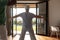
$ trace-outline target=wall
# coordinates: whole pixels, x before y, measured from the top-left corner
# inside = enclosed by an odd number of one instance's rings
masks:
[[[60,0],[49,0],[48,4],[49,2],[49,26],[53,25],[53,26],[57,25],[57,24],[60,20]]]

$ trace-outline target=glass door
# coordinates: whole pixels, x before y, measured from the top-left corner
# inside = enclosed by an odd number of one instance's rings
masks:
[[[43,18],[33,18],[32,22],[33,28],[35,34],[39,34],[46,35],[47,30],[46,32],[47,28],[46,24],[47,25],[46,23],[47,21],[46,20],[46,15],[47,17],[46,12],[46,2],[44,2],[42,3],[32,4],[28,4],[30,5],[30,9],[29,12],[36,14],[34,15],[39,15],[45,17]],[[12,22],[13,22],[12,25],[13,29],[12,27],[13,32],[12,30],[13,34],[13,35],[20,34],[22,29],[22,23],[23,21],[21,17],[17,17],[19,18],[14,18]],[[15,8],[13,5],[12,12],[13,10],[12,16],[18,15],[20,13],[25,12],[25,7],[24,9],[25,4],[17,4],[16,6],[15,4]],[[21,6],[18,6],[19,5]],[[32,5],[34,6],[31,6]],[[33,11],[32,12],[32,10],[33,10]]]
[[[41,2],[43,3],[39,3],[35,6],[37,6],[37,15],[39,15],[43,17],[44,18],[37,18],[37,29],[36,27],[37,31],[36,32],[37,34],[46,35],[46,27],[47,29],[46,24],[46,2]]]
[[[21,34],[21,32],[23,25],[22,27],[23,19],[20,17],[16,17],[18,18],[14,18],[12,24],[13,30],[13,34],[14,36],[20,34]],[[16,4],[15,6],[14,4],[12,11],[13,9],[13,13],[12,16],[18,15],[19,14],[25,12],[25,6],[26,4]],[[36,15],[36,4],[28,4],[30,6],[29,11],[30,12]],[[32,24],[35,35],[36,33],[36,18],[33,18],[32,20]],[[28,32],[25,33],[28,34]]]

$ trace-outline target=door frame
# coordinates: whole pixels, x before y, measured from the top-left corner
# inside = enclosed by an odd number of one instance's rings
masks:
[[[15,4],[16,5],[16,4],[36,4],[36,14],[37,14],[37,4],[43,3],[46,2],[46,14],[47,16],[46,16],[46,37],[48,33],[48,25],[49,25],[49,21],[48,21],[48,1],[38,2],[38,3],[17,3]],[[36,25],[36,33],[37,35],[41,35],[41,34],[37,34],[37,25]],[[12,24],[12,35],[13,35],[13,24]],[[37,24],[37,18],[36,18],[36,24]],[[13,13],[13,12],[12,13]],[[13,15],[13,14],[12,14]],[[13,21],[12,21],[13,22]]]
[[[36,3],[36,15],[37,13],[37,4],[40,4],[46,2],[46,35],[43,36],[48,36],[49,32],[48,34],[48,30],[49,20],[48,9],[48,1],[44,1],[42,2]],[[36,26],[36,34],[39,35],[44,35],[42,34],[38,34],[37,31],[37,24]],[[37,23],[37,17],[36,19],[36,25]]]

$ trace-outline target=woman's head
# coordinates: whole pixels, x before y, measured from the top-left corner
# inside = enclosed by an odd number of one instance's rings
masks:
[[[25,5],[25,8],[26,12],[29,12],[29,5]]]

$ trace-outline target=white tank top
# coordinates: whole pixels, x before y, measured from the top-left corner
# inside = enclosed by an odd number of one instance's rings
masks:
[[[32,26],[32,19],[35,15],[34,14],[29,12],[30,13],[24,13],[26,12],[22,13],[21,12],[20,17],[22,17],[23,21],[23,26],[28,26],[26,27]]]

